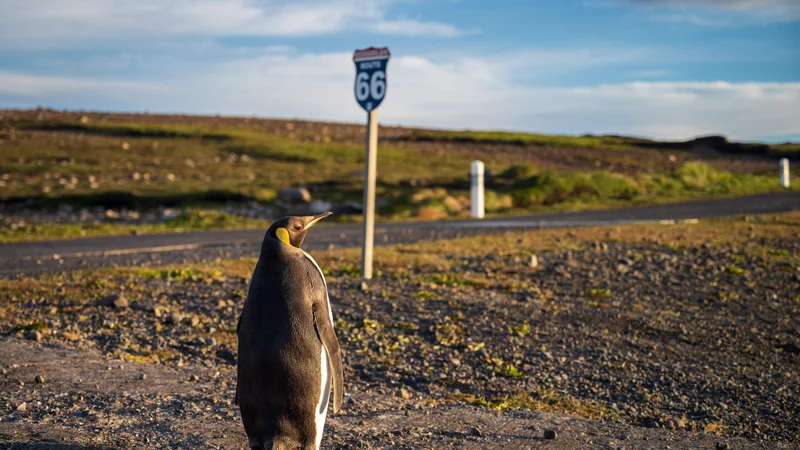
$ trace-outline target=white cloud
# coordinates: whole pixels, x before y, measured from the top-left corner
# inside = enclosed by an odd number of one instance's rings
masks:
[[[386,34],[410,36],[425,36],[456,37],[465,33],[452,25],[435,22],[422,22],[415,20],[382,20],[367,28],[381,34]]]
[[[686,139],[698,134],[719,133],[738,139],[800,134],[800,83],[662,82],[636,82],[569,87],[548,87],[514,82],[514,73],[525,68],[525,58],[503,55],[497,59],[457,58],[439,61],[417,56],[395,56],[388,64],[388,93],[379,113],[381,123],[451,128],[506,129],[561,133],[619,133],[674,139]],[[116,97],[110,106],[102,92],[97,94],[97,80],[51,78],[0,72],[0,106],[10,103],[1,92],[25,99],[31,106],[53,104],[52,92],[60,93],[56,98],[80,98],[83,104],[96,104],[95,108],[289,117],[362,122],[366,116],[353,99],[354,69],[350,53],[301,54],[268,52],[257,57],[246,56],[211,67],[201,67],[187,63],[173,70],[174,74],[154,86],[146,83],[100,82],[100,90],[114,88]],[[530,61],[540,72],[543,68]],[[70,104],[52,105],[65,108]]]
[[[688,22],[696,25],[711,26],[722,26],[737,23],[764,23],[791,22],[800,20],[800,1],[796,0],[618,0],[626,3],[650,7],[666,11],[676,11],[672,13],[654,14],[654,20],[669,22]]]
[[[387,7],[395,0],[309,0],[286,2],[274,0],[136,0],[76,0],[67,2],[60,0],[4,0],[0,19],[0,45],[9,49],[30,48],[67,48],[78,45],[96,44],[98,39],[107,38],[123,41],[127,39],[150,40],[163,36],[304,36],[329,34],[349,30],[369,31],[385,34],[450,37],[462,34],[458,28],[449,24],[411,20],[393,20],[388,17]]]
[[[9,71],[0,70],[0,95],[4,95],[28,98],[46,98],[45,96],[91,91],[102,93],[121,91],[133,96],[138,93],[156,93],[165,91],[163,87],[153,83],[90,79],[77,79],[62,77],[54,77],[22,74]]]

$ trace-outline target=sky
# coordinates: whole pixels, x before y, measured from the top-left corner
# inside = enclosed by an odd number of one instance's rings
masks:
[[[312,119],[359,123],[367,118],[354,99],[354,49],[389,46],[386,96],[378,111],[381,124],[453,129],[489,129],[571,134],[622,134],[676,140],[717,133],[739,140],[800,141],[800,0],[293,0],[4,0],[0,20],[0,108],[50,107],[58,109],[203,114]]]

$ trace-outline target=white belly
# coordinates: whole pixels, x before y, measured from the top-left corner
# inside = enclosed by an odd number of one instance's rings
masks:
[[[321,375],[320,396],[315,410],[316,432],[316,448],[319,449],[321,442],[329,403],[331,388],[331,377],[327,354],[324,346],[321,346],[321,352],[320,371]]]

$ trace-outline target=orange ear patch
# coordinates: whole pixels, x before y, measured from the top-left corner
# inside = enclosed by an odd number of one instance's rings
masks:
[[[291,246],[289,234],[287,229],[283,227],[276,229],[276,235],[280,241],[287,245]]]

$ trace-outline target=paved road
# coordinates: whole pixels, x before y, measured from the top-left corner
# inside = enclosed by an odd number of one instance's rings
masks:
[[[220,257],[254,256],[265,230],[230,230],[134,236],[120,236],[0,245],[0,275],[56,271],[79,268],[125,265],[142,265],[213,260]],[[376,246],[500,232],[516,229],[604,225],[671,220],[682,220],[744,214],[776,213],[800,209],[800,191],[728,199],[695,201],[633,208],[511,217],[495,219],[434,222],[396,223],[376,226]],[[316,226],[304,246],[310,249],[359,246],[361,242],[361,226],[357,224]]]

